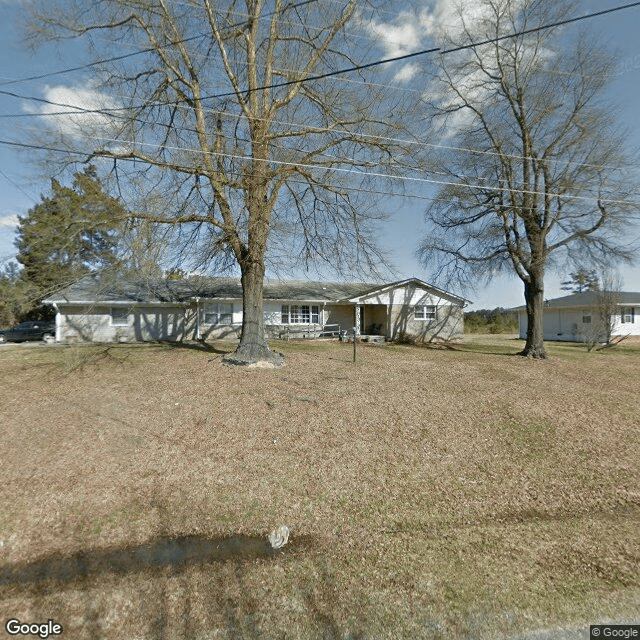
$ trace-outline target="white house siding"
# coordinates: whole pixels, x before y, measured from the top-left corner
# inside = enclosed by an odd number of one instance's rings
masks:
[[[543,325],[544,340],[582,342],[591,338],[592,333],[599,320],[597,310],[586,308],[546,308],[544,312]],[[621,307],[625,309],[633,308],[632,322],[621,322],[621,311],[616,314],[614,319],[613,336],[640,336],[640,307],[632,307],[628,305]],[[526,339],[527,322],[526,311],[519,310],[519,338]],[[591,316],[591,323],[584,323],[585,316]]]
[[[229,279],[212,279],[211,285],[196,283],[202,294],[196,298],[191,283],[158,283],[152,288],[127,282],[113,290],[100,289],[90,277],[77,283],[48,301],[58,308],[56,337],[59,341],[125,342],[167,340],[239,338],[242,327],[242,302],[239,284]],[[376,334],[394,338],[404,335],[427,339],[438,337],[449,339],[462,334],[463,299],[412,279],[381,286],[373,293],[358,296],[358,292],[374,291],[374,284],[316,283],[287,282],[272,288],[281,295],[271,295],[264,303],[265,326],[269,337],[282,337],[289,330],[294,335],[317,336],[328,324],[335,330],[349,331],[357,324],[361,334]],[[317,322],[302,322],[302,314],[293,322],[283,322],[282,305],[318,306]],[[424,318],[416,317],[416,304],[425,309]],[[426,314],[426,306],[436,308],[435,317]],[[95,296],[106,296],[94,303],[86,302]],[[315,320],[311,309],[311,315],[306,320]]]
[[[447,340],[460,339],[463,335],[464,325],[462,309],[458,305],[443,304],[436,305],[435,318],[429,319],[415,319],[414,307],[406,307],[399,305],[392,306],[390,313],[390,338],[395,339],[406,337],[425,341],[436,340]]]
[[[527,325],[528,327],[526,312],[523,314],[521,311],[518,316],[519,322],[519,337],[522,339],[526,339]]]
[[[463,334],[464,327],[462,306],[454,304],[425,288],[409,285],[391,289],[371,296],[363,296],[357,301],[365,306],[365,332],[370,322],[379,324],[382,317],[382,309],[386,310],[386,327],[383,331],[388,338],[395,339],[406,337],[426,341],[436,339],[448,340],[460,338]],[[435,307],[437,317],[426,319],[415,319],[415,309],[417,305]]]
[[[549,309],[544,312],[543,330],[545,340],[567,340],[572,341],[578,338],[582,315],[574,311],[555,309]],[[524,324],[526,336],[526,328],[527,324],[526,319]]]
[[[156,307],[143,307],[134,309],[130,317],[132,321],[133,336],[135,341],[178,340],[184,339],[185,335],[185,312],[184,308],[176,307],[163,307],[159,309]]]
[[[196,335],[196,339],[232,339],[240,337],[242,324],[243,308],[241,300],[235,299],[201,299],[197,301],[197,309],[198,319]],[[214,309],[216,305],[231,305],[231,324],[210,324],[206,322],[206,310],[209,308]]]
[[[188,316],[184,307],[177,306],[173,307],[141,306],[127,307],[123,305],[96,306],[92,305],[64,307],[60,305],[57,320],[57,340],[61,342],[130,342],[164,340],[179,340],[184,339],[189,328]],[[112,309],[117,309],[123,314],[120,318],[123,324],[115,324],[112,315]]]
[[[623,306],[624,309],[633,309],[631,322],[622,322],[622,315],[620,314],[616,316],[616,321],[614,327],[614,335],[619,335],[640,336],[640,306],[635,306],[629,305]]]
[[[325,324],[330,325],[338,325],[341,331],[350,331],[353,329],[355,320],[354,311],[354,305],[350,304],[339,305],[337,304],[326,304],[326,315],[327,315]]]
[[[405,305],[409,306],[422,305],[429,305],[450,304],[450,302],[445,300],[428,290],[420,287],[408,285],[394,288],[369,296],[363,296],[357,299],[360,304]]]

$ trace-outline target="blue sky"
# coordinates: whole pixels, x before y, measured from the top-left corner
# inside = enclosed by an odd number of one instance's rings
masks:
[[[70,50],[64,56],[52,48],[41,50],[32,56],[20,40],[19,20],[22,4],[17,0],[0,0],[0,42],[3,64],[0,73],[0,91],[40,97],[59,95],[71,86],[80,87],[72,75],[55,76],[39,80],[13,83],[12,81],[63,69],[86,61]],[[640,43],[636,37],[640,27],[640,7],[635,7],[593,19],[590,26],[620,52],[620,74],[612,84],[613,98],[621,106],[621,122],[628,127],[632,146],[640,149],[640,133],[637,127],[640,98]],[[29,154],[0,143],[0,263],[15,255],[14,234],[17,215],[23,214],[40,200],[41,195],[48,193],[49,183],[43,173],[30,163]],[[413,276],[429,281],[431,276],[419,263],[414,254],[418,238],[426,231],[423,220],[425,201],[410,199],[404,200],[396,199],[389,204],[390,219],[383,228],[384,245],[389,251],[396,268],[396,279]],[[474,303],[471,308],[509,307],[523,304],[522,283],[515,277],[499,277],[488,284],[479,283],[475,291],[465,293]],[[5,117],[12,114],[24,113],[35,108],[25,100],[0,93],[0,140],[21,142],[27,139],[23,128],[28,124],[25,118]],[[589,13],[625,4],[624,0],[581,0],[578,13]],[[626,290],[640,291],[640,266],[620,269]],[[546,298],[564,295],[559,284],[564,274],[547,273]],[[633,233],[640,238],[640,228]]]

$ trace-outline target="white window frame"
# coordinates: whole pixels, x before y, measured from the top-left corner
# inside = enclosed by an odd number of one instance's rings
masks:
[[[634,324],[635,322],[635,307],[623,307],[621,313],[621,323],[625,323]]]
[[[436,319],[436,313],[437,305],[414,305],[414,319],[422,321],[430,321]]]
[[[281,324],[319,324],[320,314],[320,306],[318,305],[305,304],[301,305],[293,304],[281,304]]]
[[[110,307],[110,326],[130,326],[129,312],[128,308],[116,307]]]
[[[589,311],[583,311],[582,314],[582,324],[591,324],[592,322],[592,313]]]
[[[227,302],[211,302],[207,303],[203,303],[202,312],[202,320],[201,324],[211,326],[228,326],[233,324],[233,303]]]

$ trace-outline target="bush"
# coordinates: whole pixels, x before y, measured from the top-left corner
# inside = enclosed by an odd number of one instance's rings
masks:
[[[518,320],[516,312],[499,307],[492,310],[482,310],[472,311],[465,314],[464,325],[466,333],[488,333],[493,334],[510,333],[514,333],[518,331]]]

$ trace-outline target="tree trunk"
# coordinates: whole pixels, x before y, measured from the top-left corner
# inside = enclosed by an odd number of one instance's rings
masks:
[[[520,355],[535,358],[546,358],[547,356],[544,344],[543,315],[544,313],[544,284],[543,273],[530,274],[529,282],[525,282],[525,296],[527,315],[527,331],[525,347],[520,353]]]
[[[243,293],[243,312],[242,331],[239,345],[235,352],[224,357],[223,361],[228,364],[243,365],[253,365],[264,362],[277,367],[284,365],[284,356],[269,349],[265,336],[263,300],[264,266],[258,261],[247,261],[247,263],[241,266],[241,277]]]

